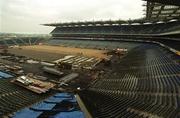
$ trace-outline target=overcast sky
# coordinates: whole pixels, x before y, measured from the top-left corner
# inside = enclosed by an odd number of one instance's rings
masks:
[[[33,33],[48,33],[54,28],[40,25],[41,24],[46,23],[63,22],[78,21],[101,20],[107,20],[112,19],[110,20],[127,19],[134,19],[143,17],[143,9],[142,4],[143,4],[142,0],[0,0],[0,32],[4,32]]]

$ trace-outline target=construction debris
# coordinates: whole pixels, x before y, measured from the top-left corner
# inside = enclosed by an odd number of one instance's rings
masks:
[[[16,75],[20,75],[24,73],[23,69],[22,68],[22,67],[15,65],[7,65],[0,63],[0,70],[8,72]]]
[[[73,69],[80,69],[82,68],[87,69],[91,69],[101,61],[101,59],[95,58],[91,58],[83,56],[67,55],[69,56],[65,56],[64,58],[54,61],[54,64],[55,62],[58,66],[59,64],[59,67],[64,67],[62,68],[69,66],[69,68],[71,67]]]
[[[39,94],[44,93],[45,93],[55,86],[56,85],[50,82],[46,82],[38,80],[28,76],[20,76],[18,77],[17,78],[12,80],[11,82],[23,87],[34,92]]]
[[[54,64],[55,63],[42,61],[40,62],[42,66],[54,67],[56,65]]]
[[[42,68],[44,72],[45,72],[56,75],[61,76],[64,74],[64,73],[54,68],[48,67],[46,67],[46,66]]]
[[[36,61],[32,59],[28,59],[30,60],[27,60],[27,63],[32,64],[36,64],[40,62],[38,61]]]
[[[70,74],[65,76],[61,78],[60,77],[59,83],[60,81],[60,86],[65,84],[69,84],[67,83],[74,79],[78,77],[80,75],[77,73],[72,73]]]

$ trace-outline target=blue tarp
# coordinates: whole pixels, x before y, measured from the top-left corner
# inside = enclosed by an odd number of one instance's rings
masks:
[[[56,93],[58,94],[54,95],[54,97],[65,98],[72,98],[74,96],[72,94],[66,93]]]
[[[77,110],[73,107],[74,108],[69,109],[65,108],[60,108],[51,110],[51,111],[60,112],[72,112]]]
[[[29,108],[26,108],[18,112],[16,112],[16,114],[12,117],[15,118],[37,118],[42,112],[30,110]]]
[[[13,77],[13,76],[4,72],[0,71],[0,76],[4,78],[9,78]]]
[[[46,111],[49,112],[57,112],[57,114],[53,116],[50,116],[50,118],[84,118],[84,116],[83,112],[79,111],[75,111],[78,110],[74,107],[70,108],[72,109],[62,108],[61,107],[53,108],[57,105],[56,104],[60,103],[64,101],[68,101],[73,103],[77,101],[76,100],[75,98],[72,94],[66,93],[59,93],[54,96],[50,97],[43,102],[37,103],[33,105],[29,108],[26,108],[20,111],[15,113],[15,115],[11,118],[36,118],[42,114],[42,113]]]
[[[60,97],[55,97],[53,96],[45,100],[45,102],[52,103],[59,103],[63,101],[76,102],[77,102],[75,98],[75,97],[68,98],[70,97],[66,98]]]
[[[37,111],[45,111],[50,110],[57,104],[50,104],[43,102],[36,104],[29,108]]]
[[[79,111],[74,111],[72,112],[61,112],[50,118],[85,118],[83,112]]]
[[[52,97],[49,98],[44,101],[47,102],[56,102],[54,103],[58,102],[62,102],[64,100],[69,100],[71,99],[64,98],[60,98],[52,96]]]

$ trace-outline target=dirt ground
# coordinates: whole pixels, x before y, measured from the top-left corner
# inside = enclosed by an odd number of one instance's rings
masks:
[[[34,46],[21,46],[20,48],[16,47],[8,49],[8,52],[13,54],[25,56],[33,58],[40,59],[48,61],[53,61],[57,59],[61,58],[66,55],[76,55],[81,54],[85,56],[90,57],[102,58],[106,57],[106,54],[103,54],[107,51],[92,49],[85,49],[79,48],[67,47],[53,46],[41,45],[38,45]]]

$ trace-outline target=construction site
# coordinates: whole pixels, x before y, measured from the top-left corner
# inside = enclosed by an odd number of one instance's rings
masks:
[[[87,21],[77,22],[66,22],[41,24],[42,26],[55,27],[48,36],[27,36],[15,34],[5,34],[1,35],[0,46],[0,117],[5,118],[96,118],[180,118],[180,111],[180,46],[180,5],[178,0],[146,0],[144,6],[146,9],[146,17],[142,19],[128,20]]]

